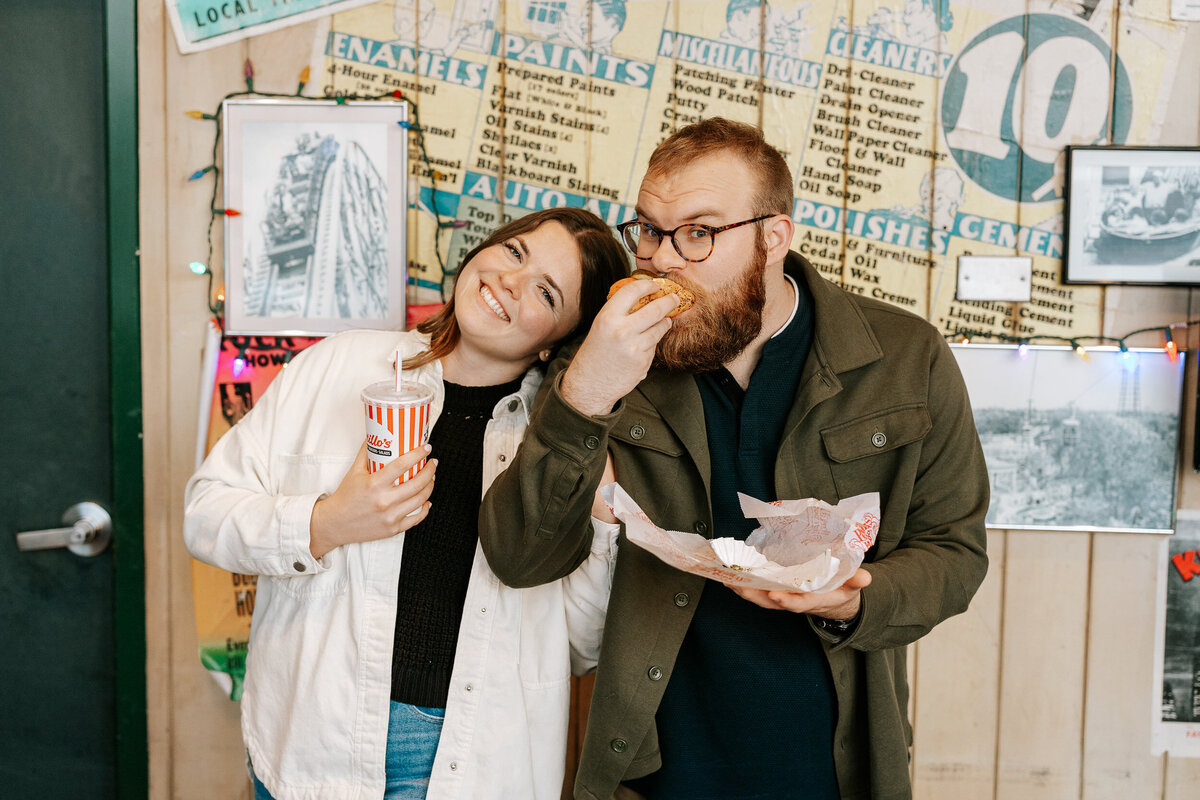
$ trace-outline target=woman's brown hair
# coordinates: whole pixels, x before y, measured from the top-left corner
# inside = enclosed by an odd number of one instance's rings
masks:
[[[556,207],[530,213],[512,220],[498,228],[465,256],[459,267],[459,272],[481,251],[517,236],[531,232],[547,222],[558,222],[572,235],[579,250],[581,268],[580,319],[577,325],[562,341],[568,341],[587,332],[593,319],[605,302],[610,285],[629,275],[629,264],[625,252],[603,220],[592,212],[577,208]],[[417,330],[430,336],[429,349],[403,362],[403,369],[419,367],[446,356],[455,348],[461,335],[455,315],[453,292],[443,307],[418,325]]]

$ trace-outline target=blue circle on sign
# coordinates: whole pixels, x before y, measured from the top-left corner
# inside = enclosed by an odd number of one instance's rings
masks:
[[[1017,136],[1019,122],[1014,124],[1014,105],[1019,79],[1031,54],[1047,43],[1062,37],[1071,37],[1094,46],[1107,65],[1113,63],[1114,57],[1110,47],[1095,31],[1071,17],[1048,14],[1029,14],[1006,19],[982,31],[959,52],[942,84],[941,122],[950,152],[963,172],[982,189],[1005,199],[1023,202],[1048,202],[1062,199],[1056,192],[1037,192],[1054,178],[1054,157],[1044,161],[1046,154],[1031,154],[1023,150]],[[1128,75],[1120,59],[1116,58],[1111,104],[1101,124],[1093,131],[1076,131],[1072,137],[1071,144],[1125,143],[1132,119],[1132,92]],[[1004,105],[998,117],[998,130],[972,133],[1000,146],[989,153],[954,146],[954,137],[950,135],[957,127],[968,92],[986,92]],[[1011,68],[1002,98],[994,84],[982,85],[961,69],[961,63],[974,49],[996,45],[995,37],[1014,33],[1024,40],[1011,65],[995,60],[988,77],[994,77]],[[1025,120],[1025,125],[1042,123],[1047,136],[1054,137],[1062,133],[1077,87],[1093,77],[1068,64],[1061,69],[1046,104],[1044,120]],[[1014,52],[1011,47],[992,48],[1002,53]],[[973,102],[990,102],[975,96]],[[1036,103],[1028,103],[1025,113]]]

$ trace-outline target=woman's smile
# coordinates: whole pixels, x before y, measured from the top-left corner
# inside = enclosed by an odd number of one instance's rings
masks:
[[[481,284],[479,294],[489,308],[505,322],[511,322],[511,319],[500,304],[491,291],[486,285]]]

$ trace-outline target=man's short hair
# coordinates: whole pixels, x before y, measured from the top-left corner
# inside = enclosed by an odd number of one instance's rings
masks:
[[[785,160],[778,150],[766,142],[761,131],[755,126],[718,117],[714,117],[681,128],[660,144],[651,155],[647,169],[647,175],[664,175],[683,168],[696,159],[728,151],[745,161],[752,175],[758,175],[758,185],[751,213],[756,216],[768,214],[791,214],[793,202],[792,176]]]

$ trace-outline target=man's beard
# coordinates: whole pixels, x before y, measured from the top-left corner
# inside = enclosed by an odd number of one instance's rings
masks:
[[[653,365],[669,371],[695,373],[715,370],[737,357],[760,333],[765,302],[765,284],[766,244],[757,237],[750,265],[736,281],[713,292],[703,291],[672,275],[672,279],[692,290],[696,296],[695,305],[680,319],[674,321],[672,327],[658,343]]]

